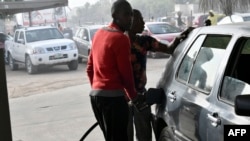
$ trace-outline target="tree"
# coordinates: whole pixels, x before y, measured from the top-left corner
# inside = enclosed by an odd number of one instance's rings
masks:
[[[250,4],[250,0],[200,0],[199,4],[200,8],[204,10],[205,11],[207,11],[211,9],[221,9],[225,15],[229,15],[229,16],[233,14],[233,13],[237,11],[244,12],[248,10]]]

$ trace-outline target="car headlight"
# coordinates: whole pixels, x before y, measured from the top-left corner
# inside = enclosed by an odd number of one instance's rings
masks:
[[[69,43],[69,48],[70,50],[74,50],[78,48],[76,47],[75,43],[71,43],[70,45]]]
[[[44,54],[45,53],[45,49],[41,47],[37,47],[33,49],[33,54]]]

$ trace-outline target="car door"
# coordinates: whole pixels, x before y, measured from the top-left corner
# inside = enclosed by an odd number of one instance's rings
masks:
[[[18,55],[17,50],[18,49],[17,46],[18,37],[20,32],[18,31],[16,31],[14,37],[13,43],[9,46],[10,48],[9,47],[12,57],[15,59],[19,58],[16,56]]]
[[[21,62],[25,62],[25,54],[26,48],[25,50],[26,46],[25,44],[26,44],[24,36],[24,32],[22,31],[21,30],[17,41],[16,46],[17,60]]]
[[[224,68],[228,68],[220,75],[222,77],[218,79],[217,87],[218,91],[214,93],[212,101],[215,103],[210,107],[208,115],[208,125],[207,140],[213,140],[222,141],[228,139],[224,139],[225,125],[250,125],[250,117],[239,116],[235,114],[234,103],[236,95],[250,94],[250,70],[248,66],[250,61],[250,37],[242,37],[237,40],[234,45],[234,49],[230,52],[229,59],[224,67]]]
[[[82,40],[83,32],[83,28],[79,28],[77,32],[75,37],[74,38],[75,41],[78,48],[79,57],[80,55],[81,57],[84,51],[82,45]]]
[[[220,42],[219,38],[215,35],[199,35],[183,58],[180,64],[179,68],[177,72],[177,80],[176,84],[171,87],[166,88],[168,93],[167,96],[168,101],[167,102],[168,111],[172,121],[172,125],[177,138],[180,140],[206,141],[206,135],[208,123],[203,119],[207,119],[208,110],[211,105],[211,99],[210,101],[211,93],[212,89],[215,82],[216,77],[216,73],[219,67],[222,60],[224,52],[222,48],[218,53],[214,52],[218,47],[213,44],[215,42]],[[228,40],[224,43],[221,45],[227,46]]]
[[[91,29],[85,28],[83,30],[82,42],[81,42],[83,49],[83,54],[86,58],[88,56],[89,52],[90,44],[91,40],[90,35],[90,31],[89,30]]]

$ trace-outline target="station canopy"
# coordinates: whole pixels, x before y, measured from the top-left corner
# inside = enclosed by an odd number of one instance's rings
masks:
[[[29,12],[39,10],[52,8],[59,7],[68,6],[68,0],[25,0],[27,1],[22,1],[4,2],[0,2],[0,14],[7,15],[11,15],[19,13]]]

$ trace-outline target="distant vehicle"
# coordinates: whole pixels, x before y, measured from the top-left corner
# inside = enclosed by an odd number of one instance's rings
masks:
[[[225,24],[240,22],[243,22],[250,21],[250,13],[236,13],[238,14],[234,14],[230,16],[227,16],[223,18],[217,23],[218,25]]]
[[[77,30],[73,38],[73,39],[75,42],[77,46],[79,55],[78,60],[80,62],[81,62],[83,58],[88,58],[90,50],[91,50],[92,41],[93,37],[98,29],[99,29],[105,26],[106,25],[86,25],[84,26],[80,26]]]
[[[196,27],[201,27],[205,25],[205,21],[207,20],[208,16],[208,14],[194,14],[193,17],[194,17],[193,20],[193,25],[191,26]],[[217,15],[217,25],[219,21],[221,21],[222,18],[226,16],[223,14],[215,14],[216,17]]]
[[[250,68],[248,67],[250,63],[250,22],[237,23],[224,25],[208,26],[194,29],[184,41],[180,43],[168,61],[155,88],[149,88],[147,95],[149,101],[154,99],[157,103],[152,106],[152,123],[155,133],[157,141],[228,141],[227,135],[230,131],[226,129],[226,125],[250,125]],[[246,138],[241,140],[247,140]],[[236,127],[241,128],[242,126]]]
[[[163,43],[168,44],[173,41],[174,38],[182,32],[182,30],[181,29],[166,22],[146,22],[145,24],[145,28],[142,34],[150,35],[158,40]],[[148,56],[154,58],[168,56],[168,54],[166,54],[158,52],[153,52],[149,51],[148,54]]]
[[[39,26],[37,27],[28,27],[16,29],[14,35],[14,41],[10,42],[8,48],[7,55],[9,66],[12,70],[17,70],[19,67],[19,65],[25,65],[26,69],[29,74],[33,74],[38,72],[40,67],[47,66],[60,65],[64,64],[68,66],[69,70],[76,70],[78,67],[78,53],[77,48],[73,40],[65,38],[61,32],[55,27],[47,26]]]
[[[200,27],[204,26],[204,23],[207,18],[208,18],[208,14],[194,14],[193,17],[194,15],[193,24],[192,26],[195,27]]]

